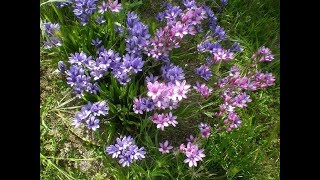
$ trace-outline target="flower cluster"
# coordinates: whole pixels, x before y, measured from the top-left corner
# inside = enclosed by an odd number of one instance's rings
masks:
[[[167,139],[164,143],[159,143],[160,149],[159,147],[159,151],[163,154],[165,154],[169,153],[170,150],[173,149],[173,146],[169,145],[169,143]]]
[[[89,101],[87,105],[82,106],[81,111],[76,113],[76,115],[74,119],[73,120],[72,125],[76,125],[74,126],[77,127],[82,123],[85,122],[87,125],[88,129],[92,129],[94,132],[98,127],[99,129],[99,124],[100,120],[96,117],[103,116],[104,116],[108,114],[109,107],[107,106],[106,101],[97,102],[92,104],[90,101]]]
[[[195,92],[202,93],[200,94],[206,98],[212,93],[212,88],[210,88],[204,83],[200,85],[200,84],[197,80],[196,84],[197,85],[192,87],[197,91]]]
[[[156,30],[155,37],[150,39],[150,41],[147,41],[148,45],[145,49],[146,55],[151,56],[157,60],[162,60],[160,59],[164,57],[168,57],[170,51],[174,48],[180,47],[180,42],[186,34],[195,35],[197,31],[196,26],[201,24],[201,21],[207,18],[206,11],[201,7],[197,7],[194,2],[190,4],[189,1],[184,3],[189,7],[184,13],[179,6],[174,6],[171,4],[167,4],[167,9],[163,12],[158,15],[158,19],[162,20],[166,19],[167,21],[166,26],[162,28]]]
[[[171,112],[164,114],[163,112],[162,114],[154,113],[150,118],[156,125],[157,123],[157,128],[159,128],[163,131],[165,127],[169,127],[167,126],[171,125],[175,127],[178,122],[176,120],[177,116],[173,116]]]
[[[119,11],[123,8],[122,7],[121,3],[118,3],[118,0],[113,1],[109,0],[107,2],[107,4],[104,0],[101,5],[98,6],[98,13],[102,14],[102,15],[110,9],[111,12],[121,12]],[[96,22],[99,24],[102,24],[106,22],[106,21],[103,16],[97,16]]]
[[[135,12],[129,12],[127,15],[126,24],[128,29],[128,33],[129,35],[126,39],[126,51],[132,54],[136,54],[138,56],[142,56],[143,49],[145,48],[150,37],[150,32],[149,34],[148,26],[142,23]]]
[[[146,153],[144,149],[144,147],[139,148],[135,143],[133,138],[130,136],[123,136],[125,137],[120,137],[116,139],[116,143],[113,145],[107,146],[106,148],[106,152],[108,155],[112,155],[112,158],[118,158],[119,160],[119,162],[123,167],[128,166],[134,162],[134,160],[140,160],[144,158]]]
[[[212,75],[211,71],[209,67],[210,66],[205,65],[201,65],[200,67],[195,69],[195,74],[199,75],[204,79],[207,81]]]
[[[204,123],[200,123],[199,127],[201,135],[203,138],[209,138],[211,132],[211,128],[208,124]]]
[[[252,59],[255,60],[259,59],[259,62],[270,62],[274,59],[274,55],[272,53],[270,49],[263,46],[259,48],[257,53],[255,54],[253,54]]]
[[[92,81],[91,77],[85,74],[85,69],[81,66],[75,65],[71,65],[69,70],[66,71],[67,79],[67,84],[71,86],[73,89],[76,96],[80,98],[80,97],[84,96],[84,92],[86,91],[87,92],[96,94],[99,89],[97,83],[92,83]]]
[[[186,81],[175,81],[174,83],[170,82],[170,81],[166,83],[162,82],[160,83],[157,81],[158,77],[151,74],[150,77],[147,77],[147,86],[148,90],[147,95],[149,97],[144,97],[134,98],[133,111],[137,114],[143,114],[144,111],[148,112],[155,109],[160,110],[164,110],[168,108],[171,110],[177,108],[178,102],[187,97],[186,95],[190,89],[190,85],[186,84]],[[156,124],[159,129],[164,130],[164,128],[169,126],[170,124],[175,127],[178,122],[176,120],[177,116],[173,116],[171,112],[164,114],[155,113],[149,118]]]
[[[172,64],[167,64],[162,66],[161,68],[162,74],[163,79],[172,82],[170,83],[174,83],[176,81],[180,81],[184,79],[185,79],[185,75],[182,68],[171,63]]]
[[[73,9],[74,14],[75,14],[80,21],[80,22],[84,27],[88,22],[90,17],[96,10],[96,6],[97,0],[74,0]]]
[[[205,157],[204,150],[205,149],[199,149],[198,145],[193,143],[194,142],[188,142],[187,145],[183,144],[180,145],[180,151],[186,155],[187,159],[184,160],[184,163],[188,163],[189,167],[196,166],[198,161],[202,161],[203,159],[201,158]]]
[[[46,22],[48,23],[43,23],[44,31],[46,35],[47,39],[44,43],[44,48],[47,49],[51,49],[51,48],[56,46],[60,46],[62,45],[60,41],[56,36],[56,30],[57,32],[60,28],[60,25],[58,23],[54,24],[50,22]]]
[[[264,88],[273,85],[275,80],[274,76],[270,73],[265,73],[257,72],[248,77],[244,76],[240,76],[239,67],[233,65],[229,72],[229,76],[223,78],[219,80],[218,86],[223,89],[222,93],[222,97],[224,101],[220,106],[220,111],[214,114],[218,117],[227,117],[223,121],[223,123],[219,123],[217,127],[219,132],[221,130],[220,126],[226,126],[226,131],[229,132],[233,129],[237,128],[241,125],[241,121],[239,116],[236,112],[235,107],[242,108],[247,107],[247,103],[252,101],[249,95],[245,92],[246,90],[251,91],[255,91],[258,89]]]

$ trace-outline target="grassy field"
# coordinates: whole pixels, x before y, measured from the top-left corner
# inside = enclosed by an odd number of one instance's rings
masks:
[[[147,153],[154,154],[150,159],[128,168],[120,168],[116,161],[105,155],[105,147],[114,141],[114,137],[106,133],[99,134],[83,128],[74,128],[71,124],[71,120],[84,102],[71,95],[71,89],[65,84],[64,79],[54,74],[58,61],[69,56],[66,52],[64,57],[60,57],[41,49],[40,90],[41,94],[40,115],[41,145],[40,149],[41,167],[40,175],[42,179],[140,179],[138,174],[146,179],[275,179],[279,179],[280,165],[280,35],[280,2],[276,0],[230,0],[224,12],[217,14],[218,24],[225,28],[230,40],[238,42],[246,50],[236,55],[236,59],[220,68],[227,70],[233,65],[241,65],[249,61],[252,55],[259,47],[264,45],[270,48],[275,56],[274,61],[268,64],[263,64],[260,70],[272,72],[276,79],[276,85],[251,94],[252,101],[246,109],[242,109],[238,112],[244,122],[240,129],[228,134],[213,133],[206,146],[206,159],[198,169],[192,169],[184,168],[168,161],[176,161],[170,156],[161,156],[155,147]],[[175,128],[168,129],[156,135],[157,141],[169,140],[173,146],[179,146],[188,135],[196,133],[199,122],[215,121],[201,113],[195,113],[195,107],[206,103],[204,99],[194,93],[180,105],[184,111],[178,120],[180,124]],[[197,81],[203,82],[200,77],[194,74],[194,69],[206,61],[203,56],[189,47],[196,47],[200,40],[192,37],[183,42],[181,48],[173,50],[175,55],[170,60],[184,69],[188,83],[193,84]],[[146,0],[134,8],[140,15],[141,21],[147,24],[155,20],[155,16],[158,11],[160,3],[150,0]],[[49,5],[41,7],[41,17],[44,19],[48,18],[57,20],[61,18],[67,23],[76,20],[72,15],[72,11],[65,8],[63,13],[71,15],[65,18],[55,14],[56,9]],[[218,79],[213,77],[207,84],[214,86]],[[219,4],[215,1],[197,1],[212,5]],[[142,142],[147,137],[136,137]],[[204,110],[210,110],[209,106]]]

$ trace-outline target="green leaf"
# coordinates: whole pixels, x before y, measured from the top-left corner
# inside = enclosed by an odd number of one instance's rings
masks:
[[[210,112],[206,111],[208,112],[204,112],[204,114],[211,118],[213,118],[214,113],[212,112]]]

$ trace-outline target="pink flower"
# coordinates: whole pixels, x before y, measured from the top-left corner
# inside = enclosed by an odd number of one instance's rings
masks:
[[[109,9],[113,12],[120,12],[120,10],[122,9],[121,2],[119,5],[118,0],[116,0],[112,2],[110,1],[112,0],[108,0]]]
[[[183,36],[188,34],[188,26],[187,26],[183,24],[182,25],[180,21],[179,21],[173,26],[172,31],[173,32],[175,36],[182,38],[183,38]]]
[[[201,132],[201,136],[205,138],[209,138],[210,134],[211,128],[208,124],[201,123],[199,126],[200,132]]]
[[[204,83],[200,85],[198,81],[195,83],[198,85],[192,87],[196,90],[196,92],[202,93],[200,94],[206,98],[212,93],[212,88],[210,88],[204,84]]]
[[[225,62],[229,61],[233,59],[234,59],[234,54],[231,52],[227,50],[219,48],[216,52],[212,53],[214,54],[213,62],[217,64],[218,63],[222,61]]]
[[[183,98],[187,98],[186,93],[190,90],[188,89],[192,86],[190,85],[186,85],[186,80],[185,80],[182,82],[176,81],[176,86],[174,88],[174,93],[175,91],[174,97],[178,99],[180,102],[182,99]]]

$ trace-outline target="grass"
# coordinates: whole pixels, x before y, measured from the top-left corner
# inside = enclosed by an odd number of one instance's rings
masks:
[[[113,142],[114,137],[107,133],[94,133],[81,128],[75,129],[70,124],[70,120],[81,104],[79,100],[72,98],[69,88],[64,84],[62,79],[53,74],[58,57],[67,58],[68,54],[64,51],[49,54],[41,50],[41,107],[41,121],[40,125],[41,135],[40,159],[41,169],[40,173],[41,179],[140,179],[138,174],[146,179],[197,179],[203,178],[212,179],[279,179],[280,164],[279,160],[280,152],[280,56],[280,39],[279,35],[280,27],[279,1],[275,0],[266,1],[252,0],[245,1],[234,0],[229,2],[224,12],[218,15],[218,24],[225,28],[231,40],[239,42],[246,50],[238,54],[233,62],[221,66],[220,69],[227,69],[233,65],[240,65],[249,61],[252,54],[262,45],[269,47],[275,55],[274,61],[261,67],[262,71],[272,72],[276,77],[276,85],[251,94],[252,101],[246,109],[241,109],[239,114],[243,121],[243,126],[238,130],[228,134],[224,133],[212,135],[206,144],[206,157],[200,168],[190,170],[179,165],[167,162],[183,161],[183,157],[160,156],[164,159],[159,159],[160,155],[156,148],[157,142],[167,139],[176,147],[183,142],[185,137],[197,132],[197,123],[202,122],[211,122],[216,120],[208,117],[215,107],[212,103],[217,102],[213,99],[207,102],[201,97],[193,94],[179,106],[184,107],[175,113],[182,115],[178,118],[179,124],[175,129],[169,127],[166,131],[157,133],[154,140],[152,135],[143,133],[137,138],[140,143],[151,148],[148,153],[154,155],[145,161],[133,166],[129,169],[121,169],[117,163],[104,153],[105,146]],[[194,47],[200,40],[196,38],[189,38],[181,48],[174,50],[171,60],[177,65],[181,66],[185,71],[188,83],[193,84],[201,79],[193,73],[194,69],[199,66],[199,62],[205,63],[204,57],[189,48]],[[68,24],[71,28],[75,19],[67,8],[63,14],[71,14],[66,19],[54,12],[58,11],[50,6],[40,9],[46,13],[41,13],[43,19],[56,19],[58,22]],[[142,15],[140,16],[143,22],[152,22],[159,7],[158,3],[153,3],[149,0],[136,8]],[[77,46],[71,46],[67,51],[78,51]],[[213,86],[217,79],[213,77],[208,84]],[[194,110],[200,105],[208,104],[199,111]],[[88,43],[83,39],[79,38],[73,42]],[[65,34],[71,33],[66,27]],[[216,2],[206,1],[208,5]],[[147,123],[146,128],[153,128]],[[173,166],[177,170],[172,170]]]

